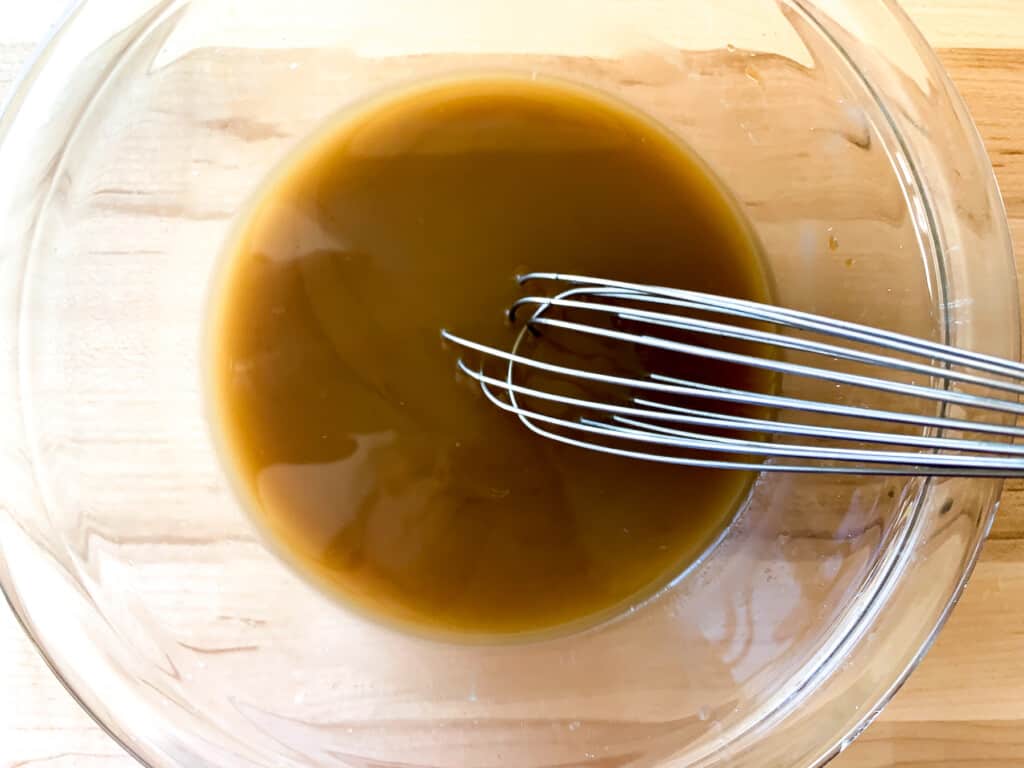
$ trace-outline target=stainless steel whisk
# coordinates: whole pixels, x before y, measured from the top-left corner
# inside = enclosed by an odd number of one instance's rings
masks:
[[[550,284],[550,294],[523,297],[508,310],[513,322],[528,309],[529,314],[509,350],[484,345],[442,329],[442,337],[479,360],[475,366],[460,357],[457,368],[477,382],[489,402],[514,415],[534,433],[562,443],[627,458],[709,468],[826,473],[1007,477],[1024,475],[1024,447],[1011,444],[1024,430],[1014,424],[1024,409],[1017,397],[1024,392],[1023,364],[867,326],[765,304],[697,292],[575,275],[536,272],[519,277],[520,284]],[[527,349],[554,333],[570,348],[575,338],[700,358],[731,366],[751,366],[779,375],[879,393],[904,405],[892,409],[730,387],[654,372],[629,376],[541,358]],[[749,354],[697,342],[700,336],[755,344],[765,354]],[[589,385],[600,389],[599,397],[565,394],[565,390]],[[530,378],[538,375],[566,386],[531,386]],[[900,380],[899,376],[926,377],[928,384]],[[738,407],[758,409],[753,415],[730,413]],[[934,412],[914,412],[926,405]]]

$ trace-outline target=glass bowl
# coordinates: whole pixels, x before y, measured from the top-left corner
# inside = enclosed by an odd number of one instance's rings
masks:
[[[518,0],[87,0],[76,5],[30,67],[0,122],[0,401],[5,428],[0,436],[0,583],[31,638],[72,693],[117,740],[148,766],[402,766],[810,766],[834,756],[869,722],[918,661],[960,593],[994,515],[1001,484],[991,481],[765,475],[721,543],[682,579],[627,614],[583,633],[526,643],[468,645],[406,636],[351,614],[303,582],[264,548],[220,469],[203,415],[199,352],[209,276],[233,220],[267,173],[328,116],[381,88],[466,70],[534,72],[599,88],[651,114],[697,149],[730,188],[757,229],[781,303],[1009,357],[1019,353],[1018,308],[1010,242],[998,190],[975,129],[936,58],[895,2],[883,0]]]

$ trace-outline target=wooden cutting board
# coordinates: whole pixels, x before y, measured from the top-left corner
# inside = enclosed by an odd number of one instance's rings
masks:
[[[1024,767],[1024,481],[1007,484],[998,521],[964,597],[928,657],[874,725],[832,765],[836,768],[997,768]],[[1024,0],[906,0],[905,6],[937,49],[968,103],[988,147],[1005,199],[1018,252],[1018,269],[1024,268]],[[137,765],[76,706],[38,657],[8,611],[0,605],[0,768],[126,768]],[[0,0],[0,103],[6,96],[16,73],[66,5],[66,0]]]

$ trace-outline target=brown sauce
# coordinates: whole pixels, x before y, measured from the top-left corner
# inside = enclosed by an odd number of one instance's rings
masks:
[[[753,473],[680,468],[606,456],[538,438],[456,376],[455,354],[439,341],[442,326],[507,349],[515,333],[503,322],[503,310],[522,294],[513,277],[525,269],[573,272],[768,300],[768,291],[756,244],[741,213],[693,154],[659,126],[608,98],[567,85],[505,75],[436,82],[384,97],[348,112],[307,143],[263,189],[229,244],[214,292],[209,329],[208,372],[214,427],[224,458],[250,511],[276,547],[298,570],[357,610],[406,627],[466,635],[504,635],[586,625],[623,610],[657,591],[694,562],[728,525],[749,491]],[[764,377],[725,368],[706,371],[705,379],[731,386],[765,389]]]

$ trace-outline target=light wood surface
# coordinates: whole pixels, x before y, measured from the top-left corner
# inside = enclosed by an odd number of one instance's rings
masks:
[[[874,725],[835,762],[836,768],[1006,768],[1024,765],[1024,481],[1007,485],[1000,516],[965,596],[928,657]],[[1024,0],[909,0],[904,4],[940,53],[971,108],[988,148],[1005,197],[1019,256],[1024,261]],[[135,764],[78,707],[43,664],[7,610],[0,607],[0,768],[120,768]],[[4,99],[21,65],[64,8],[65,0],[0,0],[0,100]]]

